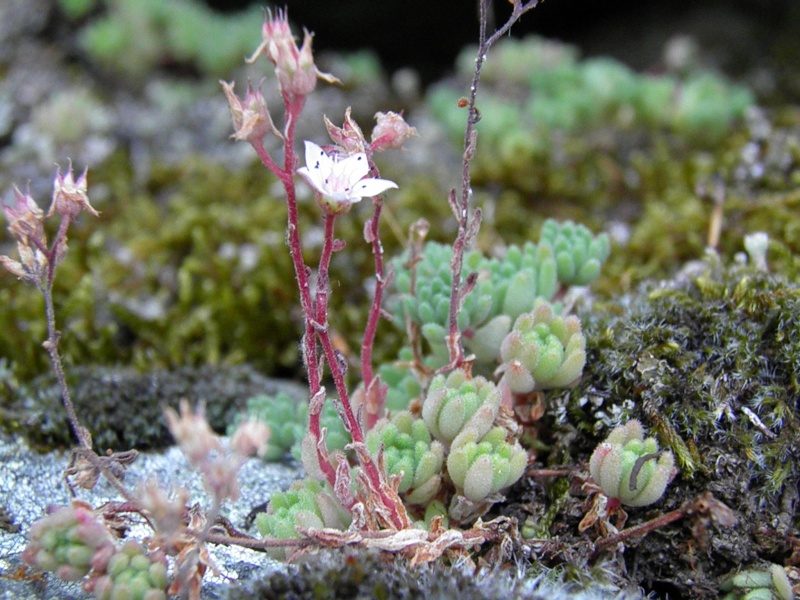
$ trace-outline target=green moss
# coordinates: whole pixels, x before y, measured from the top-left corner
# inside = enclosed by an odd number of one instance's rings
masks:
[[[800,390],[800,343],[794,333],[800,325],[800,287],[779,276],[740,267],[724,269],[714,262],[700,273],[680,278],[677,284],[646,287],[636,293],[598,308],[586,318],[587,372],[577,389],[571,393],[565,417],[594,440],[611,426],[630,418],[640,418],[676,456],[682,488],[703,490],[710,485],[722,485],[734,508],[750,518],[762,517],[764,512],[776,512],[783,489],[797,485],[800,473],[791,458],[800,451],[800,415],[795,398]],[[741,464],[745,470],[725,476],[720,475],[720,463]],[[745,496],[728,479],[740,479]]]
[[[298,364],[296,315],[289,309],[295,302],[294,274],[284,241],[285,203],[264,193],[272,181],[260,168],[237,173],[191,158],[176,166],[157,168],[144,187],[136,186],[124,170],[117,171],[113,161],[92,175],[92,186],[109,189],[99,222],[83,218],[70,232],[70,253],[57,274],[55,295],[58,326],[69,332],[60,345],[67,365],[92,363],[113,364],[121,362],[144,369],[208,363],[239,363],[249,359],[262,371],[294,370]],[[0,289],[5,308],[0,317],[0,354],[14,358],[16,372],[25,379],[47,370],[46,355],[39,347],[45,336],[42,303],[36,290],[13,282],[7,273],[8,284]]]
[[[228,368],[202,367],[185,367],[171,371],[154,371],[143,375],[127,369],[81,367],[67,370],[67,378],[76,411],[85,427],[91,432],[97,450],[152,449],[164,448],[174,443],[163,418],[163,411],[166,406],[175,407],[179,399],[185,398],[193,405],[203,401],[209,423],[217,432],[224,433],[226,428],[245,408],[246,399],[261,393],[276,394],[283,388],[246,365]],[[10,377],[3,377],[5,385],[0,396],[0,427],[23,434],[32,445],[43,450],[75,446],[54,376],[48,375],[27,384],[19,384]]]

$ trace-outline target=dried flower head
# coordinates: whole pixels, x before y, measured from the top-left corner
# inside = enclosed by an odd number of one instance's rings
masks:
[[[282,92],[291,95],[306,96],[315,89],[317,77],[330,83],[339,83],[339,80],[330,74],[321,72],[316,68],[311,47],[313,35],[305,29],[302,47],[298,47],[289,25],[286,11],[277,10],[274,17],[269,11],[262,26],[262,42],[247,62],[253,62],[262,54],[274,65]]]
[[[73,219],[84,210],[95,216],[99,216],[98,212],[90,205],[87,193],[87,169],[76,180],[73,176],[72,164],[69,165],[66,175],[62,175],[59,169],[55,178],[52,202],[47,216],[57,213],[65,218]]]
[[[44,213],[28,193],[23,194],[16,186],[14,192],[15,199],[13,204],[2,204],[3,212],[9,223],[8,229],[17,242],[19,261],[13,259],[7,256],[0,256],[0,263],[11,273],[22,280],[33,283],[42,282],[46,272],[48,261],[43,251],[46,247],[47,242],[43,225]]]
[[[355,154],[364,153],[368,145],[361,129],[357,123],[352,119],[350,106],[345,110],[345,116],[343,124],[341,128],[336,126],[325,116],[323,117],[326,128],[331,139],[337,147],[341,149],[346,156]]]
[[[180,416],[172,407],[165,408],[165,416],[169,430],[192,465],[197,468],[206,459],[210,452],[222,450],[219,438],[211,429],[205,417],[203,405],[199,406],[196,412],[192,412],[188,402],[183,398],[180,403]]]
[[[253,88],[249,83],[246,95],[242,101],[234,92],[234,84],[220,81],[228,101],[235,131],[232,137],[237,140],[259,140],[270,132],[282,139],[282,135],[275,127],[265,100],[260,90]]]

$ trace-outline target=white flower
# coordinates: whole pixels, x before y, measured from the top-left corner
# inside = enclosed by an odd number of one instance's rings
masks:
[[[318,199],[323,209],[329,210],[335,214],[346,212],[352,204],[360,201],[364,197],[373,197],[389,189],[398,187],[393,181],[375,178],[365,178],[369,170],[367,158],[364,153],[358,153],[340,160],[328,156],[321,147],[310,141],[305,141],[305,150],[306,166],[296,170],[319,195]]]

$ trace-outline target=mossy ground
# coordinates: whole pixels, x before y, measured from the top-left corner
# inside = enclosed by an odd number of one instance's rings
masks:
[[[795,338],[800,287],[780,276],[738,267],[724,269],[714,260],[693,272],[665,285],[646,284],[629,295],[595,306],[591,313],[584,315],[588,357],[585,375],[575,390],[549,398],[550,411],[541,424],[542,462],[551,467],[585,465],[591,452],[615,424],[637,417],[658,437],[660,445],[673,449],[680,472],[657,506],[628,510],[630,527],[667,512],[708,491],[733,510],[739,523],[731,529],[706,523],[703,532],[689,519],[630,542],[615,569],[661,597],[716,597],[720,577],[745,565],[771,563],[785,564],[796,551],[792,541],[800,525],[797,514],[800,446],[800,410],[796,375],[800,366],[800,349]],[[565,495],[569,485],[554,495],[553,483],[540,480],[519,487],[511,511],[522,519],[532,514],[537,533],[550,539],[553,547],[544,554],[547,561],[569,549],[579,564],[591,555],[593,535],[576,535],[578,521],[584,516],[580,497]],[[550,527],[541,528],[542,518],[556,505],[560,495],[562,504]]]
[[[735,126],[711,146],[658,130],[619,131],[604,126],[572,136],[556,136],[552,147],[500,154],[480,144],[475,171],[475,202],[485,208],[479,243],[488,253],[502,244],[534,239],[545,217],[570,218],[594,228],[617,230],[612,258],[597,288],[593,311],[583,314],[589,355],[585,374],[576,390],[551,396],[540,430],[540,461],[579,469],[610,426],[629,416],[641,419],[677,457],[680,473],[658,506],[630,511],[629,525],[636,525],[708,490],[735,511],[740,524],[731,530],[708,526],[707,546],[682,522],[654,532],[606,565],[617,577],[667,596],[714,595],[721,576],[739,567],[796,559],[798,467],[798,288],[800,260],[800,112],[790,107],[763,113]],[[205,399],[222,422],[251,395],[264,392],[260,384],[208,381],[205,365],[251,363],[261,372],[293,376],[299,374],[298,327],[293,274],[284,242],[285,210],[271,179],[258,164],[235,171],[193,156],[155,167],[143,182],[133,175],[128,151],[121,149],[91,171],[91,186],[103,196],[99,223],[84,218],[71,230],[70,253],[59,271],[55,296],[64,354],[80,412],[100,448],[155,447],[166,442],[160,404],[186,396]],[[4,426],[25,431],[38,446],[67,443],[51,379],[36,388],[26,384],[47,371],[41,301],[33,289],[22,287],[6,275],[0,288],[0,355],[10,360],[2,401]],[[525,519],[532,515],[549,541],[539,560],[550,565],[590,570],[594,533],[576,534],[583,498],[559,481],[522,479],[502,511]],[[371,207],[365,202],[340,222],[338,234],[349,246],[334,262],[332,320],[347,356],[356,358],[367,295],[362,285],[372,272],[372,258],[361,231]],[[430,238],[448,242],[455,234],[444,187],[436,176],[417,173],[410,182],[389,165],[384,175],[399,180],[401,189],[388,204],[384,241],[387,257],[401,249],[407,227],[422,215],[432,223]],[[686,262],[703,257],[713,206],[697,189],[718,182],[726,189],[719,261],[662,287],[652,282],[673,277]],[[770,274],[731,266],[746,233],[768,232]],[[84,364],[132,366],[147,374],[158,368],[196,367],[154,391],[149,385],[159,375],[119,376],[75,369]],[[400,335],[384,323],[376,358],[394,356]],[[304,228],[319,223],[311,201],[303,205]],[[448,157],[458,150],[437,147],[431,156]],[[306,259],[316,261],[313,244]]]

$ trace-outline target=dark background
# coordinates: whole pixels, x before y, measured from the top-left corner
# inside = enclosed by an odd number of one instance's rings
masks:
[[[797,39],[800,23],[800,2],[793,0],[545,0],[512,29],[515,36],[535,33],[577,44],[586,55],[600,54],[613,56],[640,70],[658,68],[664,43],[675,34],[690,34],[699,42],[705,61],[733,76],[739,76],[759,66],[800,58]],[[444,74],[461,48],[477,39],[477,0],[286,0],[285,4],[292,22],[315,32],[315,49],[345,49],[370,48],[376,50],[389,70],[413,65],[427,82]],[[213,8],[224,11],[237,10],[254,3],[249,0],[205,0]],[[507,0],[494,0],[498,23],[511,11]]]

